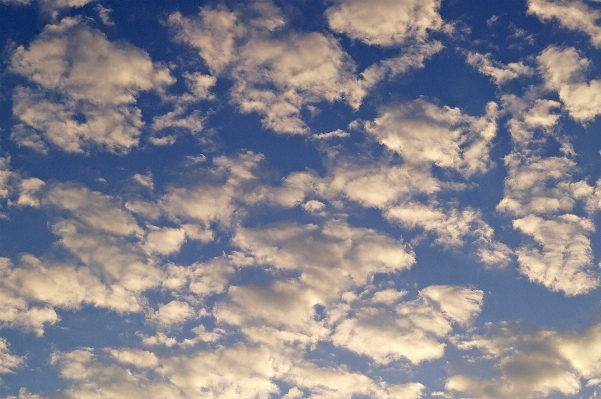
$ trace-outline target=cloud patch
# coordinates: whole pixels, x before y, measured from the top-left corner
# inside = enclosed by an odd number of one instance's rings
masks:
[[[94,147],[116,153],[126,153],[138,145],[143,123],[140,109],[135,106],[137,93],[151,90],[160,92],[174,81],[167,69],[154,64],[146,52],[125,42],[114,43],[107,40],[104,34],[88,26],[78,18],[66,18],[55,24],[47,25],[39,36],[28,47],[20,46],[12,53],[10,70],[28,79],[30,86],[18,86],[13,93],[13,114],[18,122],[13,128],[11,138],[19,145],[46,152],[49,145],[71,153],[83,153]]]

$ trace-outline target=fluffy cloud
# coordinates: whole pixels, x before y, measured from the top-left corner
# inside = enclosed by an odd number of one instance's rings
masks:
[[[324,294],[331,295],[346,289],[352,284],[364,285],[374,273],[393,273],[410,268],[414,262],[414,257],[411,251],[398,241],[371,229],[353,227],[341,221],[330,221],[321,227],[316,225],[302,225],[295,223],[283,223],[269,226],[252,228],[239,228],[233,239],[233,243],[255,258],[258,264],[270,265],[280,270],[294,270],[302,272],[301,281],[322,290]]]
[[[301,111],[311,104],[323,101],[347,101],[353,108],[358,108],[364,94],[354,75],[354,64],[334,39],[319,33],[310,33],[304,34],[296,33],[284,39],[264,39],[250,42],[240,50],[239,57],[232,73],[235,80],[232,97],[239,105],[243,113],[256,112],[264,116],[263,123],[267,128],[284,133],[305,133],[307,129],[300,117]]]
[[[117,399],[131,397],[164,398],[195,398],[200,395],[207,398],[268,398],[277,393],[287,398],[303,398],[307,395],[314,399],[341,399],[363,394],[375,399],[391,399],[396,398],[419,399],[424,388],[420,383],[411,383],[395,385],[375,381],[363,374],[339,368],[319,367],[310,362],[294,359],[286,349],[279,353],[263,346],[253,347],[237,344],[229,347],[219,347],[209,351],[197,351],[186,356],[171,356],[159,357],[151,352],[134,349],[110,349],[106,351],[110,356],[95,353],[90,349],[85,348],[70,352],[52,354],[51,363],[58,368],[61,377],[69,384],[60,394],[61,398],[82,398],[91,399],[109,396]],[[291,387],[282,393],[280,381]],[[23,396],[23,398],[33,398],[37,396]]]
[[[65,211],[76,217],[77,219],[88,227],[92,229],[120,236],[141,235],[142,231],[131,214],[121,207],[118,204],[114,199],[109,196],[93,191],[81,186],[57,185],[50,190],[44,199],[44,204],[49,205],[61,211]]]
[[[169,23],[177,40],[195,48],[213,75],[229,78],[234,82],[230,95],[243,113],[259,113],[265,127],[280,133],[305,134],[309,131],[302,117],[303,113],[310,112],[321,102],[345,102],[354,109],[358,109],[368,90],[387,76],[393,76],[413,68],[422,67],[424,60],[442,49],[441,43],[425,41],[427,30],[440,30],[443,22],[438,14],[439,2],[392,2],[385,0],[376,3],[359,1],[337,3],[327,11],[329,23],[334,30],[351,29],[343,31],[353,37],[359,36],[370,43],[390,45],[418,40],[418,44],[407,48],[404,54],[371,65],[358,75],[353,61],[333,36],[315,32],[295,32],[289,30],[280,10],[270,1],[258,2],[236,11],[231,11],[223,7],[201,9],[197,17],[188,17],[176,12],[169,16]],[[398,8],[395,13],[388,10],[390,6]]]
[[[15,125],[11,137],[20,145],[46,152],[48,143],[68,152],[82,153],[94,145],[112,152],[124,153],[137,146],[143,125],[140,109],[135,106],[137,94],[142,91],[154,90],[159,92],[174,81],[167,69],[153,64],[146,52],[126,43],[112,43],[100,32],[91,28],[76,18],[66,18],[55,24],[47,25],[39,36],[26,48],[20,45],[13,53],[11,59],[11,70],[25,77],[32,83],[32,87],[16,87],[13,97],[13,114],[19,123]]]
[[[488,104],[486,114],[480,118],[464,115],[458,108],[440,107],[421,99],[411,102],[388,106],[381,109],[374,120],[363,123],[365,131],[374,136],[383,145],[401,156],[402,164],[385,157],[382,161],[368,158],[333,155],[328,163],[328,175],[316,183],[316,192],[335,203],[349,199],[364,206],[379,208],[386,219],[409,229],[419,228],[436,236],[436,242],[448,247],[465,245],[466,237],[472,237],[479,260],[489,266],[504,266],[510,262],[511,250],[505,245],[494,240],[494,230],[483,220],[480,212],[469,207],[462,210],[451,204],[442,207],[436,197],[439,193],[464,190],[470,187],[456,175],[444,180],[434,175],[435,167],[453,170],[467,178],[486,172],[491,164],[489,154],[496,131],[497,106],[493,103]]]
[[[191,293],[196,297],[201,297],[213,294],[218,294],[224,292],[230,279],[233,275],[235,271],[232,260],[224,257],[219,257],[203,263],[196,263],[186,266],[180,266],[173,264],[169,264],[166,269],[166,275],[162,283],[164,287],[175,292],[180,292],[183,294]]]
[[[271,31],[284,23],[279,11],[272,3],[264,2],[254,10],[257,15],[253,18],[221,8],[202,8],[197,18],[191,18],[175,13],[170,16],[169,23],[176,33],[176,38],[194,47],[214,74],[226,75],[235,82],[230,94],[234,102],[239,105],[241,111],[246,113],[255,112],[261,115],[264,126],[277,132],[297,134],[308,132],[300,114],[313,104],[323,101],[345,101],[355,108],[360,104],[364,91],[354,75],[355,65],[334,38],[318,33],[290,33],[274,35]]]
[[[162,228],[158,228],[154,227],[147,235],[143,246],[151,253],[166,255],[179,252],[181,247],[186,240],[186,234],[183,229],[166,227]]]
[[[523,398],[546,397],[555,393],[566,395],[577,395],[581,388],[581,378],[594,382],[600,376],[599,361],[599,353],[596,349],[601,345],[601,329],[599,323],[580,334],[573,332],[561,332],[549,329],[531,332],[519,325],[504,322],[497,325],[489,325],[487,335],[476,335],[465,341],[459,343],[459,348],[466,350],[475,349],[483,355],[476,361],[494,361],[496,372],[495,378],[485,379],[461,374],[450,377],[445,385],[447,389],[458,393],[465,397],[474,397],[491,399],[496,398],[518,397]]]
[[[537,138],[541,134],[545,137],[553,134],[560,115],[557,111],[561,106],[560,102],[541,98],[537,98],[533,100],[528,98],[520,98],[514,95],[504,95],[502,98],[503,109],[511,112],[512,117],[507,123],[513,142],[520,147],[521,151],[527,150],[532,144],[533,139]]]
[[[188,303],[176,300],[175,300],[165,304],[160,305],[158,310],[150,316],[150,320],[162,327],[169,327],[177,325],[195,317],[195,311]]]
[[[14,326],[23,328],[29,331],[34,331],[38,336],[43,334],[45,325],[56,323],[59,319],[57,314],[51,307],[46,305],[37,306],[35,305],[31,306],[26,299],[13,289],[10,288],[10,277],[12,273],[13,266],[9,259],[5,258],[0,258],[0,271],[3,283],[0,289],[0,323],[5,326]]]
[[[575,48],[562,48],[551,46],[542,52],[538,59],[541,71],[547,88],[558,92],[559,96],[572,118],[582,123],[590,121],[596,117],[601,111],[601,80],[597,79],[586,82],[585,72],[590,62],[587,58],[582,58]]]
[[[24,364],[24,358],[15,355],[10,352],[7,341],[4,339],[0,339],[0,373],[14,373],[14,370]]]
[[[514,227],[523,233],[531,236],[542,249],[529,246],[520,247],[517,252],[521,272],[534,282],[541,283],[553,291],[560,291],[570,296],[586,293],[596,288],[599,284],[599,280],[592,266],[593,258],[590,241],[588,234],[595,229],[590,220],[570,214],[564,214],[552,220],[548,220],[532,215],[514,221]]]
[[[569,212],[573,210],[577,200],[587,196],[589,190],[584,186],[585,182],[572,182],[571,176],[576,166],[573,160],[566,157],[551,157],[541,158],[537,156],[525,156],[518,154],[511,154],[504,159],[509,172],[505,182],[505,195],[496,208],[519,216],[523,216],[531,214],[550,215],[562,212]]]
[[[267,285],[247,285],[230,287],[226,299],[217,305],[215,316],[220,322],[236,325],[252,336],[259,327],[283,329],[289,332],[302,335],[295,338],[313,341],[323,338],[328,334],[323,322],[315,319],[317,304],[329,309],[345,291],[366,284],[375,273],[394,273],[410,268],[414,261],[413,254],[400,242],[370,229],[352,227],[343,222],[331,221],[322,226],[286,223],[254,228],[238,228],[232,242],[253,258],[255,264],[274,268],[275,275],[292,273],[301,275],[295,280],[283,279]]]
[[[359,40],[371,45],[390,46],[403,44],[409,40],[424,41],[430,31],[440,30],[443,25],[442,19],[439,14],[440,0],[421,1],[417,0],[404,0],[400,1],[382,0],[373,1],[359,0],[337,0],[333,6],[326,10],[326,15],[330,28],[336,32],[345,34],[351,38]]]
[[[143,397],[152,399],[167,398],[184,398],[177,387],[161,378],[153,379],[148,375],[147,367],[153,360],[153,354],[144,351],[120,350],[114,350],[110,352],[115,362],[107,361],[96,356],[91,349],[85,348],[71,352],[65,353],[55,353],[51,358],[51,363],[59,369],[60,376],[68,382],[68,387],[61,392],[61,398],[74,398],[99,399],[107,396],[117,399],[124,399],[134,397]],[[141,370],[134,370],[121,366],[121,364],[132,365]]]
[[[572,176],[576,170],[576,164],[570,157],[575,155],[571,145],[552,131],[559,117],[551,111],[559,106],[556,102],[542,99],[532,100],[505,97],[505,103],[513,115],[508,123],[513,140],[517,144],[512,153],[506,156],[505,161],[508,168],[504,197],[496,208],[514,216],[513,227],[533,239],[535,245],[524,245],[516,251],[521,272],[532,281],[542,284],[553,291],[559,291],[571,296],[587,293],[599,285],[598,277],[592,266],[593,258],[589,236],[595,230],[592,222],[588,217],[577,216],[578,205],[583,205],[588,212],[596,211],[596,198],[594,188],[585,181],[574,181]],[[564,156],[541,157],[537,155],[551,137],[559,141]]]
[[[421,99],[415,101],[382,108],[377,118],[365,124],[365,130],[388,148],[400,154],[405,162],[412,165],[432,165],[455,170],[467,177],[487,170],[489,166],[489,150],[497,129],[496,121],[497,115],[497,108],[495,103],[488,104],[486,114],[480,118],[464,115],[458,108],[440,107]]]
[[[54,308],[78,309],[85,305],[107,308],[120,313],[141,311],[146,305],[141,293],[150,288],[159,286],[165,275],[157,266],[155,260],[146,253],[143,245],[149,246],[148,239],[144,244],[140,243],[144,233],[129,212],[114,199],[80,186],[55,184],[44,193],[41,202],[46,210],[55,215],[51,229],[60,239],[59,244],[73,255],[74,259],[67,258],[62,262],[44,260],[25,254],[17,266],[13,266],[9,260],[3,260],[0,292],[2,296],[3,316],[0,320],[2,324],[20,326],[41,335],[45,325],[54,324],[60,320]],[[173,252],[173,243],[163,243],[150,252],[166,253],[166,247]]]
[[[530,67],[521,62],[514,62],[506,65],[491,59],[491,53],[483,54],[472,52],[467,52],[467,63],[471,65],[481,73],[490,77],[493,82],[498,85],[501,85],[511,80],[524,76],[532,75],[535,71]]]
[[[601,13],[596,9],[579,0],[558,1],[556,0],[528,0],[528,12],[537,16],[543,21],[556,20],[565,28],[583,32],[590,36],[591,43],[597,47],[601,47],[601,27],[597,23],[601,18]]]
[[[389,206],[420,194],[432,195],[444,189],[444,183],[433,177],[427,168],[410,165],[379,165],[375,162],[368,164],[363,164],[355,160],[343,159],[329,166],[329,174],[326,178],[319,181],[317,186],[318,192],[326,198],[333,199],[346,198],[359,203],[366,207],[386,208]]]
[[[264,157],[250,152],[230,158],[224,156],[214,159],[215,168],[207,170],[207,175],[201,177],[201,181],[197,184],[188,184],[188,186],[170,188],[163,196],[160,203],[165,212],[173,219],[181,223],[186,222],[192,222],[204,229],[208,229],[211,223],[216,223],[226,226],[230,224],[238,211],[242,210],[244,203],[253,203],[262,198],[252,193],[259,183],[256,174],[259,163]]]
[[[444,354],[445,342],[440,342],[452,332],[452,323],[467,325],[473,317],[479,313],[482,305],[483,292],[462,287],[444,286],[428,286],[421,291],[417,299],[399,303],[391,309],[381,306],[360,306],[353,312],[353,316],[346,318],[336,326],[331,340],[334,344],[371,358],[378,364],[386,364],[404,358],[415,364],[428,360],[441,358]]]
[[[40,206],[40,202],[39,193],[45,185],[45,182],[37,178],[29,178],[21,181],[19,188],[19,196],[16,202],[17,206],[28,206],[36,208]]]

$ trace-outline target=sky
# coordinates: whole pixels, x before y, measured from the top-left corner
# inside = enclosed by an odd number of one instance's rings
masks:
[[[258,0],[252,1],[0,0],[0,397],[7,399],[234,399],[601,398],[601,235],[597,230],[601,218],[601,0]]]

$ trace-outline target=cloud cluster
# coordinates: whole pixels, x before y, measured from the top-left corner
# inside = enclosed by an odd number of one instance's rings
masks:
[[[427,31],[441,29],[442,21],[437,11],[439,7],[438,1],[423,3],[380,1],[375,9],[373,2],[357,1],[338,3],[326,12],[332,29],[374,44],[387,46],[417,40],[420,45],[408,48],[404,54],[372,65],[358,75],[353,61],[333,36],[316,32],[296,32],[289,29],[280,10],[270,0],[252,4],[245,9],[231,11],[223,7],[203,7],[197,17],[189,17],[177,12],[170,15],[169,22],[177,40],[195,48],[213,75],[232,79],[231,99],[243,113],[258,113],[262,118],[263,126],[278,133],[305,134],[309,131],[302,115],[313,111],[316,105],[323,102],[344,102],[356,110],[371,87],[388,75],[396,75],[409,69],[422,67],[424,60],[442,48],[439,43],[426,41]],[[389,6],[398,7],[397,13],[390,12]],[[380,17],[385,17],[385,25]]]
[[[336,327],[332,336],[332,342],[336,345],[369,357],[378,364],[388,364],[395,360],[406,359],[413,364],[418,364],[424,361],[441,358],[444,354],[445,343],[440,342],[451,333],[453,324],[467,325],[481,310],[483,291],[453,286],[429,286],[420,291],[418,298],[412,301],[404,301],[397,304],[381,299],[385,291],[380,291],[360,305],[354,304],[350,313]]]
[[[507,95],[504,99],[506,108],[513,113],[508,125],[515,145],[513,152],[505,157],[505,163],[508,169],[504,197],[497,206],[498,210],[506,212],[514,217],[513,228],[532,238],[532,243],[523,245],[516,251],[521,272],[534,282],[540,283],[554,291],[559,291],[571,296],[587,293],[598,286],[597,272],[593,268],[593,258],[589,236],[594,230],[594,225],[588,216],[580,216],[575,213],[579,205],[590,212],[595,210],[595,190],[585,181],[575,181],[571,178],[577,166],[571,158],[574,154],[571,144],[553,133],[559,117],[554,111],[560,105],[555,101],[539,99],[534,101]],[[563,155],[542,157],[539,153],[550,140],[559,141]]]
[[[27,79],[30,85],[16,87],[13,96],[13,114],[19,123],[14,125],[11,137],[18,145],[30,147],[43,152],[48,151],[48,146],[57,147],[67,152],[82,153],[94,147],[117,153],[125,153],[138,144],[143,124],[141,112],[135,104],[138,93],[151,90],[161,92],[174,81],[166,68],[153,64],[146,52],[125,42],[114,43],[107,40],[104,34],[88,26],[79,18],[73,17],[46,26],[42,32],[27,48],[19,45],[11,57],[11,70]]]
[[[292,359],[284,353],[273,353],[274,348],[252,347],[238,344],[228,348],[219,348],[209,351],[198,351],[187,356],[158,356],[149,351],[130,349],[111,349],[103,353],[94,353],[91,349],[85,348],[74,351],[54,354],[50,362],[59,369],[60,376],[68,381],[68,387],[62,391],[60,398],[99,398],[108,395],[113,398],[141,397],[154,398],[194,398],[200,395],[207,398],[268,398],[275,393],[289,399],[310,397],[316,399],[351,397],[355,395],[364,395],[378,399],[406,398],[419,399],[425,386],[418,383],[392,385],[374,381],[365,375],[339,368],[319,367],[309,362],[301,361],[296,364],[291,363]],[[289,388],[282,389],[278,383],[282,383]],[[23,390],[23,398],[31,397]]]
[[[600,359],[597,349],[601,343],[601,327],[597,324],[580,334],[573,332],[563,332],[550,329],[543,329],[536,331],[529,331],[519,324],[504,322],[496,325],[490,324],[486,335],[476,335],[458,345],[463,350],[475,350],[480,353],[476,361],[493,361],[495,366],[495,378],[483,378],[462,374],[450,377],[445,384],[447,389],[458,393],[464,397],[475,397],[488,399],[514,397],[527,398],[546,397],[555,393],[566,395],[576,395],[581,389],[581,379],[588,380],[587,386],[598,385],[601,370],[598,365]]]
[[[447,247],[463,246],[469,236],[475,245],[478,258],[488,266],[503,266],[510,262],[511,249],[494,239],[494,230],[483,220],[480,212],[472,208],[458,209],[453,203],[443,203],[437,200],[437,195],[447,192],[470,189],[465,181],[471,177],[485,173],[491,165],[489,154],[497,129],[496,121],[498,114],[496,103],[488,104],[485,115],[481,117],[466,115],[456,108],[444,107],[420,99],[411,102],[389,105],[381,108],[377,117],[372,121],[363,121],[363,130],[386,148],[399,155],[402,163],[389,160],[353,159],[344,155],[336,155],[330,160],[328,176],[317,182],[317,193],[333,202],[349,200],[368,208],[374,207],[381,210],[386,219],[407,229],[418,229],[434,235],[437,243]],[[436,171],[445,169],[455,174],[446,179],[436,176]]]
[[[277,132],[296,134],[307,132],[307,128],[300,115],[314,104],[323,101],[345,101],[355,108],[359,105],[364,94],[354,73],[355,67],[351,59],[341,48],[334,38],[320,33],[278,32],[285,22],[278,9],[270,2],[260,2],[251,7],[250,17],[222,8],[202,8],[197,17],[188,17],[176,12],[169,16],[169,24],[175,32],[177,39],[197,49],[201,57],[214,75],[223,75],[233,80],[234,85],[230,93],[232,99],[244,113],[255,112],[262,116],[263,126]]]

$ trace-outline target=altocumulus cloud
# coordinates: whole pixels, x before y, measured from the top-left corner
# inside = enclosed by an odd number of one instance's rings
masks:
[[[598,320],[599,254],[598,212],[601,208],[598,48],[601,44],[601,2],[570,0],[530,0],[514,4],[397,0],[272,1],[132,2],[76,0],[0,0],[0,36],[5,48],[0,87],[0,395],[8,399],[82,398],[361,399],[598,397],[601,393],[601,325]]]

